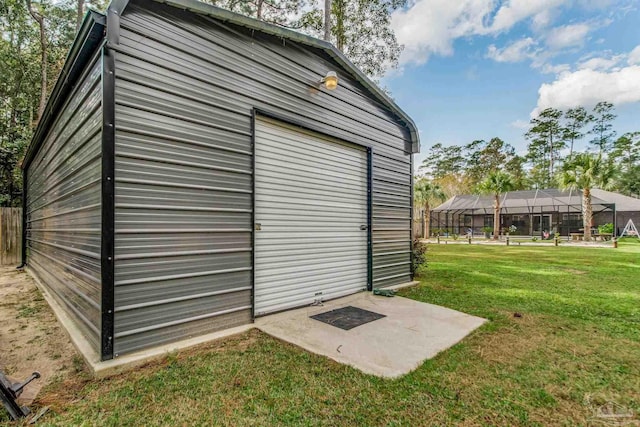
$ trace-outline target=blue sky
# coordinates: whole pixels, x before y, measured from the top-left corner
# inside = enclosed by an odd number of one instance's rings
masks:
[[[411,0],[407,8],[394,14],[392,24],[399,40],[405,47],[398,69],[391,72],[383,79],[383,84],[390,89],[396,101],[415,121],[421,132],[421,154],[416,158],[419,165],[431,145],[438,142],[448,145],[468,143],[476,139],[488,139],[497,136],[514,145],[518,151],[525,151],[527,143],[523,135],[533,113],[548,106],[564,109],[579,105],[590,108],[601,99],[615,103],[618,117],[614,125],[620,134],[629,131],[640,131],[640,0]],[[586,147],[587,137],[581,144]]]

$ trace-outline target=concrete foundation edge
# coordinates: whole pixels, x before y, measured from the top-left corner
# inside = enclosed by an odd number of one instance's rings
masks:
[[[25,270],[34,281],[73,344],[83,358],[92,375],[97,378],[102,378],[118,374],[163,358],[171,353],[211,341],[242,333],[254,328],[254,324],[249,324],[223,330],[179,341],[126,355],[107,361],[100,361],[100,357],[94,350],[75,323],[68,315],[42,283],[36,273],[27,267]]]
[[[27,267],[25,270],[34,281],[73,344],[83,358],[92,375],[97,378],[103,378],[121,373],[163,358],[169,354],[201,344],[215,340],[246,332],[254,328],[256,324],[248,324],[178,341],[149,349],[126,355],[107,361],[100,361],[99,355],[92,347],[73,320],[68,316],[64,310],[43,284],[37,274]],[[383,288],[396,290],[418,285],[419,281],[412,281]]]

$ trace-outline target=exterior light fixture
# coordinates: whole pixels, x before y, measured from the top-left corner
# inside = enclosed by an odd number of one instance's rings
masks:
[[[338,77],[336,72],[334,71],[328,71],[325,77],[321,79],[321,84],[325,84],[323,85],[327,88],[326,89],[331,91],[336,89],[338,85]]]

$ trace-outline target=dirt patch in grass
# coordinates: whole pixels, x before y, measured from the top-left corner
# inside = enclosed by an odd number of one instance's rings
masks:
[[[55,412],[62,412],[71,405],[86,399],[99,399],[106,389],[123,387],[132,382],[140,381],[151,375],[157,374],[177,363],[190,363],[189,360],[205,354],[211,354],[222,353],[230,350],[237,353],[243,353],[253,346],[259,344],[259,339],[262,334],[257,330],[252,330],[246,333],[198,345],[168,354],[164,357],[151,361],[138,367],[134,370],[119,375],[101,379],[93,379],[84,372],[60,376],[51,384],[42,391],[35,402],[38,406],[48,406]],[[238,380],[236,386],[241,385]]]
[[[70,372],[75,372],[84,368],[82,360],[77,353],[32,279],[27,273],[18,271],[12,267],[2,267],[0,273],[0,369],[14,381],[26,379],[33,371],[39,371],[42,377],[25,388],[20,398],[21,404],[30,404],[42,387],[56,379],[67,377]]]

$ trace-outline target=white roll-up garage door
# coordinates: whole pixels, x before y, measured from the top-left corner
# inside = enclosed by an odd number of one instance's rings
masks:
[[[357,292],[367,288],[367,154],[365,150],[325,136],[267,119],[256,119],[255,154],[255,314],[260,315],[310,304],[317,300],[325,300]]]

